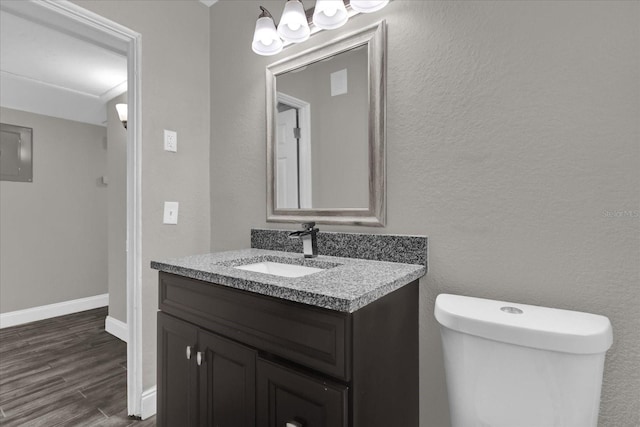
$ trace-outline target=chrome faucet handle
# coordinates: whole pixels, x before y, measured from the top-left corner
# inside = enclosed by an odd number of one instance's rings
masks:
[[[302,228],[305,230],[311,230],[315,227],[316,223],[314,222],[309,222],[305,223],[302,223]]]

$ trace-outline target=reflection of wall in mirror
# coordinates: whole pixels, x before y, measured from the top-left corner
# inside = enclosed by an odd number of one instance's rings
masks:
[[[311,103],[312,199],[312,208],[368,208],[369,202],[368,111],[369,107],[368,88],[368,49],[364,46],[310,65],[300,72],[291,72],[277,76],[277,90]],[[347,70],[347,93],[335,96],[331,96],[331,74],[345,69]]]

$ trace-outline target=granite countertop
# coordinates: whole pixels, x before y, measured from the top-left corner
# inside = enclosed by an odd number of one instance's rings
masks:
[[[319,255],[317,258],[305,259],[301,253],[297,253],[258,249],[239,250],[197,255],[163,261],[151,261],[151,268],[161,271],[269,296],[348,313],[353,312],[424,275],[427,268],[423,265]],[[327,268],[323,271],[300,277],[290,278],[237,269],[235,266],[259,262],[274,261],[323,268]]]

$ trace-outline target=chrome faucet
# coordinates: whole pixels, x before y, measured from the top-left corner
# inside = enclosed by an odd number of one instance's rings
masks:
[[[303,230],[293,232],[289,234],[289,238],[301,238],[303,245],[303,253],[305,258],[317,257],[318,253],[317,244],[317,234],[319,230],[318,228],[315,228],[315,222],[311,222],[307,223],[302,223]]]

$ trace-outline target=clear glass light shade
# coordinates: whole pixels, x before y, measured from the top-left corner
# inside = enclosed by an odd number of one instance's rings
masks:
[[[288,0],[285,7],[277,29],[278,34],[283,40],[294,43],[299,43],[307,40],[310,35],[310,30],[302,3],[298,0]]]
[[[389,0],[351,0],[350,3],[352,9],[357,12],[364,13],[371,13],[380,10],[386,6],[389,2]]]
[[[115,107],[117,111],[119,119],[123,124],[126,127],[128,116],[128,106],[127,104],[119,103],[121,104],[116,104]]]
[[[252,45],[252,49],[256,54],[267,56],[274,55],[282,51],[283,47],[282,41],[278,35],[273,19],[269,17],[260,17],[256,22],[255,30]]]
[[[313,20],[314,25],[322,29],[329,30],[339,28],[347,22],[348,18],[348,14],[343,1],[341,0],[317,0],[314,11]]]

